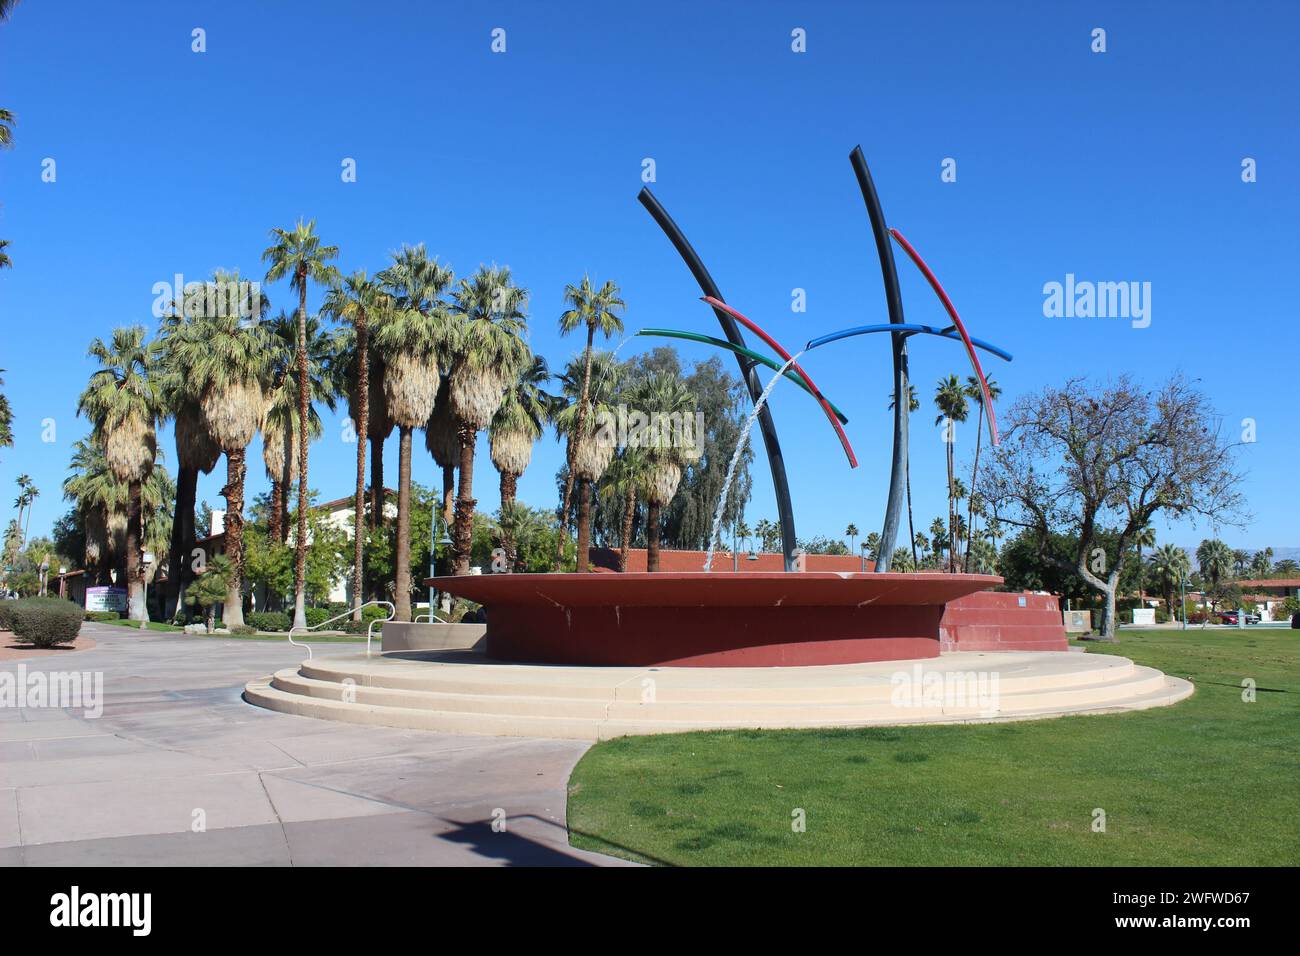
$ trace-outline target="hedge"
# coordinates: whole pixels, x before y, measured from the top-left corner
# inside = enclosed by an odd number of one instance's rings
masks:
[[[254,612],[246,615],[246,623],[258,631],[273,632],[281,632],[288,631],[291,622],[288,615],[284,612]]]
[[[63,599],[49,597],[21,599],[13,603],[10,613],[12,630],[19,641],[41,647],[50,647],[75,640],[82,624],[84,612],[79,606]]]
[[[6,600],[0,599],[0,630],[12,630],[12,614],[14,606],[17,602],[10,600]]]

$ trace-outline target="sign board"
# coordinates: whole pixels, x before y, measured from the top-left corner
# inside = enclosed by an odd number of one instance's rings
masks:
[[[127,611],[127,589],[119,587],[97,586],[87,588],[85,595],[85,611]]]
[[[1064,612],[1064,623],[1067,633],[1085,633],[1091,631],[1091,612],[1084,610],[1069,610]]]
[[[1155,624],[1155,610],[1152,608],[1134,608],[1132,611],[1132,623],[1136,625],[1151,626]]]

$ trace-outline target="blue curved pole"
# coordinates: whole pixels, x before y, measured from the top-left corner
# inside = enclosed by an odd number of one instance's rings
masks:
[[[809,341],[805,347],[805,351],[842,339],[859,335],[887,332],[904,332],[910,334],[928,334],[953,339],[960,341],[960,336],[955,329],[941,329],[927,325],[891,323],[856,327],[832,332]],[[975,347],[991,353],[1006,361],[1013,361],[1011,353],[983,340],[972,338],[971,342]]]

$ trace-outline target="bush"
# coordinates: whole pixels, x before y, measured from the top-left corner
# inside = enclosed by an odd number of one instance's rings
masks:
[[[16,601],[0,599],[0,630],[12,630],[12,612]]]
[[[12,629],[19,641],[41,647],[50,647],[75,640],[83,622],[83,610],[71,602],[57,598],[26,598],[14,602],[10,613]]]
[[[356,622],[349,620],[340,623],[342,624],[341,630],[347,633],[352,634],[366,635],[369,632],[370,620],[364,619],[360,622]],[[382,624],[376,624],[373,633],[377,636],[382,633]]]
[[[84,615],[84,620],[94,622],[105,622],[121,620],[123,615],[116,611],[87,611]]]
[[[289,630],[291,620],[286,612],[253,612],[246,616],[247,624],[256,630],[270,632],[285,632]]]
[[[305,608],[306,623],[309,628],[315,627],[321,624],[330,618],[341,612],[331,612],[328,608],[312,607]]]
[[[245,624],[246,625],[240,625],[230,628],[230,633],[236,635],[251,635],[256,634],[258,629],[256,627]]]

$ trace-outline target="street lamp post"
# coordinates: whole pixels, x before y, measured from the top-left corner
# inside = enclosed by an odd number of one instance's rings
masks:
[[[1182,630],[1186,632],[1187,626],[1187,616],[1185,596],[1186,572],[1180,573],[1180,604],[1182,612]]]

